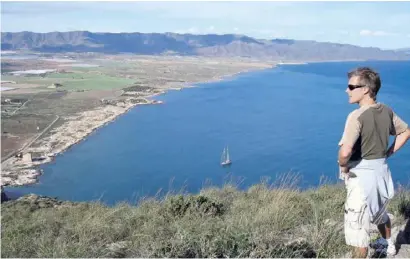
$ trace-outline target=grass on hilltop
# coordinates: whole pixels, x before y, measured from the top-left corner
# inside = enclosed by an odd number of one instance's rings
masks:
[[[221,188],[213,187],[205,188],[195,195],[186,195],[172,194],[160,199],[145,199],[136,206],[122,203],[110,208],[98,202],[84,203],[67,203],[57,206],[32,202],[9,202],[2,204],[1,257],[334,257],[343,256],[348,250],[345,244],[343,232],[343,207],[345,196],[345,189],[343,185],[330,185],[324,184],[317,188],[301,191],[293,185],[295,178],[287,178],[282,184],[270,185],[266,183],[255,185],[243,192],[233,185],[228,184]],[[410,204],[410,191],[400,191],[389,207],[391,213],[399,216]]]

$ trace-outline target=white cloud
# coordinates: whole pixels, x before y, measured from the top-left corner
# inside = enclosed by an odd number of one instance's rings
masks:
[[[367,36],[372,34],[373,33],[369,30],[361,30],[359,34],[362,36]]]
[[[239,30],[236,26],[233,30],[236,32],[239,31]]]
[[[207,29],[207,31],[214,31],[215,27],[213,26],[209,26]]]
[[[368,30],[364,29],[366,30],[362,30],[358,33],[362,36],[395,36],[399,35],[397,33],[393,33],[384,31],[374,31]]]

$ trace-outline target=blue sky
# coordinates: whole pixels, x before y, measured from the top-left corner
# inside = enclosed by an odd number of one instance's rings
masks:
[[[410,47],[410,2],[198,2],[191,2],[1,2],[1,32],[33,31],[40,32],[82,30],[88,30],[94,32],[171,32],[201,34],[215,33],[220,34],[229,33],[242,34],[261,39],[283,38],[311,40],[345,43],[363,46],[370,46],[388,49]]]

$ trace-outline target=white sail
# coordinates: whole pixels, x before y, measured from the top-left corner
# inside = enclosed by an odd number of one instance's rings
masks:
[[[229,150],[227,146],[226,148],[224,148],[221,158],[221,165],[227,165],[231,164],[230,158],[229,155]]]
[[[224,163],[226,160],[226,150],[224,147],[221,157],[221,163]]]

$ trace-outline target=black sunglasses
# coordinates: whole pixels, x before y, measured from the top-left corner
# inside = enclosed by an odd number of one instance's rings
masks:
[[[348,86],[349,90],[353,91],[354,89],[359,88],[365,87],[365,85],[353,85],[349,84]]]

